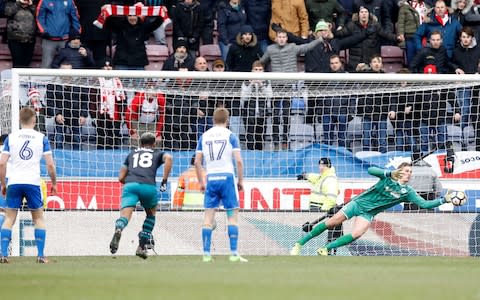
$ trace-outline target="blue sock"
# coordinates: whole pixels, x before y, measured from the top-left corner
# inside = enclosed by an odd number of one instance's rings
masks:
[[[3,213],[0,213],[0,230],[1,230],[3,223],[5,219],[5,217]],[[0,244],[0,254],[1,252],[1,248],[2,250],[1,242]]]
[[[237,255],[238,233],[238,226],[236,225],[228,225],[228,234],[230,241],[230,247],[232,254],[233,255]]]
[[[212,229],[209,227],[204,227],[202,228],[202,232],[203,250],[205,255],[210,255],[211,238],[212,234]]]
[[[115,229],[119,229],[122,230],[126,227],[128,223],[128,219],[124,217],[120,217],[120,218],[116,220],[115,225]]]
[[[36,228],[34,232],[34,235],[36,243],[38,254],[37,256],[39,257],[43,257],[44,255],[44,251],[46,234],[46,230],[44,229],[38,229]]]
[[[2,228],[0,232],[1,246],[1,256],[7,257],[8,255],[8,248],[11,238],[12,233],[11,229]]]

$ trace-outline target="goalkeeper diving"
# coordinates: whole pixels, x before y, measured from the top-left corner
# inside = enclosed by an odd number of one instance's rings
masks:
[[[317,249],[317,254],[324,256],[328,255],[329,251],[348,244],[361,237],[368,229],[373,219],[377,214],[402,202],[409,202],[417,204],[419,207],[427,209],[434,208],[451,201],[448,191],[443,197],[428,201],[420,197],[412,187],[407,184],[411,178],[412,170],[412,164],[404,162],[396,170],[391,171],[375,167],[371,167],[367,170],[369,174],[380,178],[378,182],[367,190],[355,197],[339,211],[330,218],[314,227],[306,236],[297,241],[289,253],[292,255],[298,255],[303,245],[326,230],[331,229],[342,224],[345,220],[357,217],[354,222],[352,233],[343,235],[334,241],[327,243],[324,247]]]

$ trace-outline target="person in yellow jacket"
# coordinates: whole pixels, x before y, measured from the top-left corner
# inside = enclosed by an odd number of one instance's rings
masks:
[[[194,164],[195,156],[193,156],[190,162],[190,166],[187,170],[182,173],[178,179],[178,185],[174,195],[173,205],[173,209],[199,209],[203,208],[204,199],[204,195],[201,190],[201,186],[198,180],[197,175]],[[205,170],[201,170],[205,179],[206,177]]]
[[[309,199],[310,211],[315,212],[326,212],[326,214],[313,222],[306,222],[301,228],[306,232],[311,231],[314,225],[326,218],[332,216],[339,211],[342,206],[337,206],[337,200],[339,193],[339,185],[335,170],[330,159],[326,157],[322,157],[319,161],[319,174],[313,173],[304,173],[297,176],[297,180],[307,180],[311,186],[311,194]],[[335,240],[343,234],[343,229],[342,225],[340,225],[328,231],[327,241],[331,242]]]

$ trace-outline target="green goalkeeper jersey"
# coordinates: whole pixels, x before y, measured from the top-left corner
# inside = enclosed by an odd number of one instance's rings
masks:
[[[352,201],[355,201],[363,211],[375,215],[402,202],[411,202],[417,204],[419,207],[427,209],[436,207],[443,204],[443,198],[438,198],[434,200],[428,201],[419,196],[411,186],[401,184],[397,181],[390,178],[390,171],[374,167],[369,167],[368,172],[369,174],[380,178],[380,180],[373,186],[359,195],[353,198]]]

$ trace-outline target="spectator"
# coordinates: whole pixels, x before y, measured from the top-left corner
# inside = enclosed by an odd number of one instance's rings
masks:
[[[257,37],[253,31],[252,27],[249,25],[242,26],[240,31],[237,35],[235,43],[232,44],[229,49],[226,62],[227,62],[228,70],[236,72],[247,72],[251,71],[253,62],[259,59],[263,56],[263,52],[257,42]]]
[[[218,59],[214,61],[212,65],[212,71],[215,72],[224,72],[225,70],[225,64],[222,59]]]
[[[334,38],[332,31],[332,25],[320,19],[315,28],[315,34],[316,38],[322,38],[323,42],[305,53],[305,72],[326,73],[330,72],[331,63],[330,58],[333,55],[338,55],[341,51],[349,48],[368,38],[368,34],[365,32],[355,33],[350,36],[343,39]]]
[[[442,44],[443,42],[441,33],[439,31],[435,31],[431,33],[429,46],[423,48],[419,51],[411,62],[409,68],[412,73],[425,73],[429,74],[434,73],[444,74],[448,73],[448,63],[449,59],[447,55],[447,50]]]
[[[465,22],[465,16],[469,11],[470,6],[471,5],[467,6],[467,0],[454,0],[452,3],[451,8],[453,11],[453,17],[463,26]]]
[[[67,61],[72,64],[73,69],[93,68],[95,67],[95,63],[92,52],[81,44],[80,34],[76,33],[70,33],[69,37],[69,41],[66,43],[64,48],[60,49],[53,59],[51,67],[54,68],[59,68],[63,61]]]
[[[349,58],[347,66],[347,71],[353,71],[359,63],[369,63],[371,58],[374,54],[381,53],[381,38],[394,42],[395,41],[403,42],[405,38],[401,35],[396,36],[395,34],[385,31],[373,15],[370,15],[369,10],[365,7],[360,7],[358,14],[354,14],[351,22],[346,25],[342,30],[336,32],[335,36],[339,38],[344,38],[356,34],[360,34],[365,30],[369,37],[349,49]]]
[[[407,63],[410,63],[413,59],[417,51],[415,41],[415,34],[423,19],[427,15],[420,15],[418,8],[425,4],[416,0],[412,0],[408,1],[404,0],[399,2],[400,7],[398,19],[398,34],[403,35],[405,39],[405,41],[399,44],[400,47],[406,49],[406,53]]]
[[[205,25],[205,12],[202,10],[199,2],[195,0],[185,0],[179,2],[173,9],[172,17],[173,23],[173,47],[177,48],[178,43],[181,39],[187,43],[187,48],[194,57],[199,49],[200,37]]]
[[[130,144],[132,148],[140,147],[139,139],[142,134],[146,132],[154,132],[157,144],[157,146],[162,137],[165,121],[166,99],[164,94],[156,90],[155,83],[153,82],[147,82],[146,90],[137,92],[128,108],[125,116],[126,122],[130,135]]]
[[[65,41],[69,40],[69,33],[74,32],[78,33],[81,32],[81,28],[78,16],[78,12],[75,4],[73,0],[40,0],[37,6],[36,14],[36,18],[38,30],[43,39],[42,42],[42,68],[49,68],[57,51],[65,45]]]
[[[290,32],[297,36],[304,38],[304,39],[308,37],[309,31],[309,26],[308,15],[305,4],[304,0],[272,0],[272,12],[271,21],[270,25],[276,24],[281,26],[285,32]],[[277,35],[275,31],[270,27],[269,36],[272,41],[277,41]]]
[[[316,28],[316,24],[321,20],[334,25],[337,24],[340,29],[346,24],[345,19],[346,16],[344,8],[335,0],[306,0],[305,3],[308,15],[309,23],[311,29]],[[332,27],[335,28],[335,26]]]
[[[420,119],[414,120],[413,117],[413,107],[415,103],[415,92],[410,91],[406,91],[407,82],[402,82],[400,85],[399,92],[396,92],[390,95],[392,101],[395,113],[395,117],[392,123],[395,134],[395,146],[397,151],[413,151],[413,136],[420,136],[419,129]],[[396,72],[399,74],[407,74],[411,72],[407,69],[403,68]]]
[[[240,4],[240,0],[230,0],[228,4],[220,9],[218,13],[218,24],[219,44],[221,52],[222,58],[225,62],[227,59],[227,55],[231,44],[235,43],[237,35],[241,30],[242,26],[246,24],[246,15],[245,11]]]
[[[14,68],[29,67],[33,57],[36,36],[35,7],[32,2],[32,0],[21,0],[17,1],[8,1],[5,5],[5,15],[7,18],[7,35],[8,45],[12,58],[12,67]]]
[[[149,63],[146,51],[145,42],[149,37],[151,33],[161,25],[164,20],[160,17],[146,17],[145,20],[135,15],[130,15],[128,16],[113,16],[107,19],[107,27],[111,29],[116,35],[116,49],[113,58],[113,63],[116,69],[121,70],[144,70]]]
[[[447,8],[443,0],[436,1],[434,11],[417,30],[415,34],[416,46],[418,52],[422,47],[422,39],[425,37],[430,37],[433,31],[439,31],[443,40],[443,44],[447,51],[448,58],[451,58],[462,27],[460,23],[454,18],[448,14]]]
[[[201,0],[200,3],[200,9],[204,14],[204,25],[200,35],[202,40],[202,44],[214,44],[213,38],[214,22],[216,18],[216,9],[217,9],[216,5],[219,0]]]
[[[358,98],[357,107],[358,115],[362,116],[362,129],[363,133],[362,140],[363,151],[371,151],[375,149],[373,144],[377,143],[378,149],[381,153],[385,153],[388,151],[387,134],[387,127],[388,119],[395,119],[395,103],[391,103],[393,98],[386,94],[367,94]],[[384,73],[381,55],[377,54],[372,56],[369,67],[368,65],[359,64],[357,68],[363,68],[357,71],[359,72],[376,73]],[[376,135],[377,140],[373,140],[373,135]]]
[[[390,12],[387,16],[386,11],[385,3],[390,2],[390,0],[354,0],[353,7],[353,12],[357,12],[363,7],[369,11],[370,15],[375,17],[375,19],[381,26],[384,31],[389,33],[393,32],[393,25],[391,20],[384,20],[390,16]]]
[[[273,92],[270,81],[260,80],[251,80],[242,82],[241,101],[243,104],[244,113],[243,114],[246,130],[247,150],[263,150],[264,135],[266,131],[267,119],[271,111]],[[264,68],[260,61],[256,60],[252,65],[252,72],[264,72]]]
[[[106,50],[107,46],[111,46],[109,41],[111,38],[107,30],[101,29],[93,25],[93,23],[99,15],[101,11],[101,7],[107,3],[107,0],[82,0],[76,2],[79,14],[79,20],[82,28],[81,39],[87,49],[91,49],[96,68],[103,68],[106,57]]]
[[[90,103],[90,115],[94,118],[96,123],[97,145],[97,149],[117,149],[121,144],[120,128],[127,101],[126,94],[121,80],[117,77],[98,77],[98,87],[92,96]],[[112,70],[113,66],[109,58],[105,60],[103,68],[105,70]]]
[[[271,63],[271,70],[274,72],[298,72],[297,63],[297,58],[300,54],[304,54],[323,42],[322,38],[317,39],[312,41],[307,44],[301,45],[296,45],[293,43],[288,43],[288,36],[286,30],[281,29],[276,32],[276,43],[271,45],[267,47],[267,50],[261,58],[260,61],[264,65]]]
[[[168,18],[164,19],[164,21],[153,33],[156,42],[161,45],[167,45],[166,32],[166,27],[171,24],[172,24],[172,21],[169,16]],[[166,8],[167,12],[171,14],[172,11],[173,13],[173,9],[171,9],[170,0],[145,0],[143,1],[146,6],[163,6]]]
[[[48,84],[46,92],[47,114],[50,117],[54,117],[55,127],[54,137],[55,145],[57,149],[71,148],[73,150],[81,150],[81,126],[85,125],[87,120],[88,114],[89,92],[87,88],[76,85],[69,81],[73,77],[69,77],[63,80],[61,84]],[[63,61],[59,69],[72,69],[72,65],[67,61]],[[65,147],[66,144],[70,144],[70,147]]]
[[[464,24],[462,25],[466,26],[471,27],[474,31],[476,35],[476,39],[479,40],[480,26],[480,5],[479,1],[469,0],[465,8],[462,12],[467,11],[466,15],[465,13]]]
[[[25,106],[31,107],[35,111],[37,119],[35,127],[35,131],[36,130],[46,135],[46,126],[45,122],[46,106],[37,87],[32,87],[28,89],[28,101]]]
[[[459,122],[461,120],[460,109],[456,100],[456,96],[454,91],[447,89],[442,89],[438,90],[428,90],[417,92],[416,106],[414,108],[414,112],[418,112],[414,115],[414,119],[420,119],[420,142],[417,137],[413,144],[420,144],[421,151],[427,153],[430,149],[430,133],[434,131],[436,140],[434,146],[437,149],[451,149],[451,141],[448,142],[447,123]],[[447,102],[451,106],[454,112],[453,119],[447,115]]]
[[[169,91],[175,91],[170,94],[166,93],[166,110],[165,119],[164,142],[164,146],[166,149],[177,150],[186,150],[195,148],[195,137],[195,132],[191,132],[192,124],[196,124],[195,122],[197,117],[198,99],[194,99],[191,94],[190,89],[192,85],[192,80],[177,78],[167,83]],[[178,71],[185,72],[189,72],[188,68],[181,65]]]
[[[208,64],[206,60],[203,56],[198,56],[195,60],[195,66],[194,64],[195,71],[203,71],[201,72],[209,71],[208,66]]]
[[[329,145],[334,145],[335,141],[338,141],[338,147],[347,147],[346,142],[347,138],[346,135],[348,122],[353,119],[355,112],[356,98],[352,96],[329,96],[327,97],[320,97],[317,101],[317,115],[321,117],[321,121],[323,128],[323,143]],[[345,73],[342,62],[339,56],[334,54],[335,55],[330,56],[330,73]],[[334,89],[342,89],[342,84],[340,82]],[[335,127],[337,130],[337,135],[335,135]]]
[[[474,62],[480,62],[480,48],[477,43],[473,30],[469,27],[464,27],[461,32],[460,38],[460,42],[455,49],[450,65],[456,74],[473,74],[478,73],[478,63],[476,66]],[[466,87],[464,88],[459,88],[456,93],[458,103],[460,107],[462,117],[460,126],[462,130],[469,125],[472,100],[472,87]],[[464,137],[464,145],[468,145],[468,137]]]
[[[266,50],[268,45],[269,37],[268,39],[269,26],[272,12],[271,8],[272,4],[272,0],[243,0],[242,3],[245,9],[247,17],[246,23],[251,25],[253,28],[253,32],[256,36],[257,42],[263,54]]]
[[[187,49],[187,42],[183,40],[179,40],[176,45],[175,52],[168,57],[165,61],[162,67],[162,70],[167,71],[179,71],[183,67],[190,71],[194,70],[195,61],[195,57],[191,55]]]

